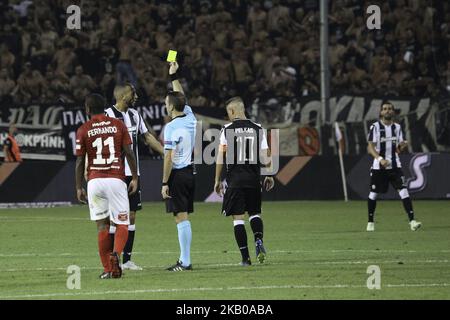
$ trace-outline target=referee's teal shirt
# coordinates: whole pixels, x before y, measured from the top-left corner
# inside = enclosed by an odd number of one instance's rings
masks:
[[[192,164],[192,154],[195,142],[196,126],[197,121],[190,106],[186,105],[183,111],[185,114],[174,118],[168,123],[167,123],[164,129],[164,150],[173,150],[172,160],[173,164],[173,169],[181,169]]]

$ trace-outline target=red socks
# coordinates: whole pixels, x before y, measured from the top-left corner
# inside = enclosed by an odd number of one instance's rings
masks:
[[[109,260],[110,255],[112,252],[112,245],[111,240],[109,236],[109,230],[103,230],[98,232],[98,243],[99,253],[103,267],[105,272],[110,272],[111,270]]]
[[[114,241],[114,252],[115,252],[120,256],[123,251],[128,239],[128,225],[116,225],[116,229]]]

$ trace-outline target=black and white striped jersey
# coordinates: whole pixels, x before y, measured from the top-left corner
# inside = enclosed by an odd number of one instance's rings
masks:
[[[132,147],[136,159],[138,176],[140,174],[139,167],[138,144],[138,135],[145,134],[148,130],[142,117],[137,110],[130,108],[125,112],[121,112],[114,106],[111,107],[106,109],[105,114],[110,117],[116,118],[122,120],[126,126],[130,135],[132,142]],[[125,160],[125,176],[132,176],[130,168],[126,159]]]
[[[390,125],[384,125],[381,120],[372,124],[369,130],[368,138],[368,142],[372,142],[375,146],[375,148],[379,155],[390,162],[390,165],[384,169],[390,169],[401,168],[401,164],[400,159],[396,151],[398,144],[404,141],[402,128],[399,124],[394,122]],[[374,159],[372,169],[376,170],[383,169],[377,159]]]

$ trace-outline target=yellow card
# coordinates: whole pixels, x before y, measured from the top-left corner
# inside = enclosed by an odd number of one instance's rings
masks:
[[[169,50],[167,58],[168,63],[169,62],[174,62],[176,61],[177,51]]]

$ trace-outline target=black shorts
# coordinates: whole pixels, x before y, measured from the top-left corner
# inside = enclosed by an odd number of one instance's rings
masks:
[[[222,214],[226,216],[243,214],[247,212],[250,216],[262,213],[261,212],[261,188],[227,188],[224,196],[222,208]]]
[[[169,191],[170,198],[166,200],[166,213],[172,213],[175,215],[181,212],[193,213],[193,207],[195,187],[195,181],[192,167],[189,166],[181,169],[172,169],[172,171],[168,181]]]
[[[132,195],[128,195],[129,199],[130,212],[134,212],[138,211],[142,209],[141,198],[141,193],[140,180],[140,176],[138,179],[138,188],[136,192]],[[127,188],[132,180],[132,177],[130,176],[126,176],[125,182],[126,182],[127,186]]]
[[[389,183],[393,186],[394,189],[399,190],[407,187],[405,178],[401,169],[397,168],[398,169],[376,170],[372,169],[370,175],[371,176],[370,181],[370,191],[377,193],[385,193],[388,191]]]

